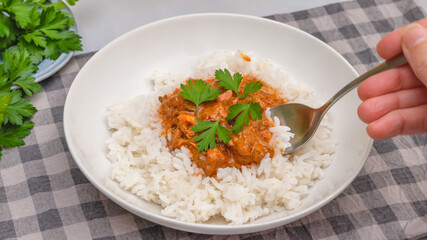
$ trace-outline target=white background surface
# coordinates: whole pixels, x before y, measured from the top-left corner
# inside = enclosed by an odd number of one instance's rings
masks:
[[[193,13],[216,12],[238,13],[259,16],[263,16],[280,13],[286,13],[311,8],[345,0],[293,0],[289,1],[283,0],[119,0],[80,0],[75,6],[71,7],[78,23],[78,32],[83,38],[82,40],[84,49],[82,53],[98,50],[120,35],[140,26],[154,21],[170,17]]]
[[[253,15],[258,16],[265,16],[275,14],[292,12],[316,7],[332,3],[347,1],[345,0],[80,0],[75,6],[71,7],[77,20],[79,29],[79,34],[83,37],[82,41],[84,50],[79,54],[98,50],[122,34],[140,26],[154,21],[170,17],[193,13],[216,12],[236,13]],[[427,0],[419,0],[426,10],[427,8]]]

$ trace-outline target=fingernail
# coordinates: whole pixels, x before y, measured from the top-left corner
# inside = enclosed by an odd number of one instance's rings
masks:
[[[427,39],[427,29],[419,24],[414,23],[409,25],[404,29],[403,34],[403,41],[405,45],[407,48],[411,48],[415,46],[421,42]]]

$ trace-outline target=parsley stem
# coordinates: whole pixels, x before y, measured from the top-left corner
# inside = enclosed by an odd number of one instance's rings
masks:
[[[196,105],[196,118],[198,121],[199,117],[199,107],[200,106]]]

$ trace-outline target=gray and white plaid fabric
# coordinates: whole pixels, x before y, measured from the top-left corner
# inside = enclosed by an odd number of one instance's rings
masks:
[[[63,133],[63,108],[68,89],[79,70],[93,54],[87,54],[75,57],[57,74],[42,82],[44,91],[34,96],[31,101],[39,110],[34,117],[35,126],[23,147],[6,150],[0,165],[0,239],[175,239],[357,239],[411,239],[427,235],[427,134],[415,136],[403,136],[381,141],[375,141],[372,151],[362,171],[352,184],[332,202],[316,212],[296,222],[278,228],[256,233],[228,237],[201,235],[179,231],[151,223],[128,212],[115,204],[97,191],[82,174],[74,162],[68,150]],[[380,60],[375,51],[376,43],[387,33],[408,23],[426,17],[422,9],[415,1],[395,0],[361,0],[330,5],[292,13],[275,15],[268,18],[283,22],[301,29],[317,37],[331,46],[344,56],[360,73],[377,64]]]

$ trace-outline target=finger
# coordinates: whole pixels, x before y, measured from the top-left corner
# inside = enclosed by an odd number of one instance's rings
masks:
[[[409,65],[405,65],[400,67],[383,72],[375,75],[367,79],[360,84],[357,90],[358,92],[359,98],[363,101],[370,98],[401,90],[406,89],[414,88],[424,86],[422,82],[415,76]]]
[[[417,77],[419,79],[427,86],[427,28],[424,27],[418,24],[411,24],[404,29],[403,36],[403,43],[402,45],[403,51],[414,73]]]
[[[378,140],[393,137],[399,135],[415,134],[427,132],[427,103],[416,107],[396,110],[389,113],[382,117],[376,121],[368,125],[367,130],[368,134],[374,139]]]
[[[396,30],[388,34],[383,38],[381,39],[377,45],[377,51],[379,55],[380,56],[385,59],[389,59],[393,57],[402,52],[401,46],[402,44],[402,35],[404,27],[401,28]],[[415,22],[425,27],[427,27],[427,18]]]
[[[415,107],[420,105],[427,104],[427,88],[415,88],[399,91],[376,97],[368,99],[361,104],[358,109],[358,113],[359,117],[363,122],[368,123],[374,122],[380,118],[388,113],[398,109]]]

